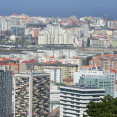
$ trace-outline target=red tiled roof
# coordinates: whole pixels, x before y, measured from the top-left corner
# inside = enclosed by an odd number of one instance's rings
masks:
[[[17,60],[20,60],[20,58],[17,58]]]
[[[78,57],[74,57],[74,59],[78,59]]]
[[[18,59],[14,60],[10,58],[5,58],[1,57],[0,60],[1,61],[8,61],[12,60],[15,61],[20,59]]]
[[[95,59],[89,60],[92,61],[101,61],[97,58],[93,58]]]
[[[110,69],[110,72],[115,73],[117,73],[117,70],[113,69]]]
[[[50,56],[50,58],[55,58],[51,56]]]
[[[66,78],[62,80],[65,82],[73,82],[73,78]]]
[[[32,60],[20,62],[23,63],[34,63],[39,62],[33,59]]]
[[[6,65],[15,65],[15,64],[11,62]]]
[[[0,65],[8,65],[5,63],[1,62]]]
[[[61,62],[54,60],[56,61],[47,61],[43,63],[46,63],[50,64],[53,63],[61,63]]]
[[[82,67],[87,68],[98,67],[102,66],[100,65],[85,65]]]

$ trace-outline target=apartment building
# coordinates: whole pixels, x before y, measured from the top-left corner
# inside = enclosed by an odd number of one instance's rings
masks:
[[[24,73],[20,74],[15,74],[14,76],[15,80],[14,87],[14,93],[15,91],[14,97],[15,101],[14,106],[14,112],[15,110],[14,116],[17,117],[47,117],[49,114],[50,92],[50,78],[49,74],[43,73],[27,73],[23,74]]]
[[[59,62],[47,62],[43,63],[36,64],[32,67],[34,67],[34,71],[38,71],[38,72],[51,67],[56,67],[56,68],[61,70],[61,80],[60,80],[62,84],[63,80],[63,79],[68,78],[73,78],[74,74],[74,72],[76,72],[78,68],[78,65],[70,64],[63,64]]]
[[[98,64],[96,65],[101,65],[102,69],[106,71],[110,70],[111,69],[115,69],[116,71],[117,67],[117,55],[100,55],[98,56],[94,56],[92,60],[89,61],[89,65],[93,65]]]
[[[61,73],[60,79],[61,78],[59,81],[63,82],[63,79],[68,78],[73,78],[74,74],[75,71],[76,73],[78,69],[78,65],[72,64],[62,64],[61,62],[55,61],[40,63],[39,63],[35,61],[31,62],[33,61],[25,61],[21,63],[20,66],[20,70],[19,68],[20,73],[26,72],[24,73],[31,71],[40,72],[45,70],[43,69],[48,69],[53,67],[57,67],[55,68],[60,69]]]
[[[50,74],[50,81],[57,82],[57,83],[61,83],[61,69],[55,67],[52,67],[44,69],[45,72]]]
[[[50,85],[50,112],[60,106],[60,86],[56,84],[51,82]]]
[[[47,26],[44,30],[40,31],[40,33],[38,37],[38,44],[73,44],[74,42],[74,36],[69,33],[71,32],[62,28],[58,25],[47,25]]]
[[[75,72],[74,75],[74,84],[79,84],[89,87],[103,88],[106,89],[105,94],[108,95],[108,94],[114,97],[115,97],[115,86],[116,74],[109,71],[109,72],[100,71],[96,70],[78,70],[78,72]]]
[[[93,88],[81,87],[75,86],[69,87],[65,86],[61,86],[60,89],[60,117],[83,117],[83,114],[85,114],[86,106],[90,101],[99,102],[101,97],[102,98],[103,98],[105,94],[105,89],[99,89]]]
[[[1,67],[3,68],[0,68],[0,117],[12,117],[12,75],[11,71],[8,71],[5,67]]]

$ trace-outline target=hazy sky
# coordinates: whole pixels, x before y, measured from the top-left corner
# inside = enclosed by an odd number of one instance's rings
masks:
[[[54,17],[68,17],[72,15],[77,15],[79,17],[91,15],[89,16],[99,16],[103,17],[104,15],[108,15],[108,16],[113,18],[117,18],[117,0],[1,0],[0,3],[0,15],[10,15],[14,13],[20,14],[25,13],[29,15],[30,16],[35,16]]]

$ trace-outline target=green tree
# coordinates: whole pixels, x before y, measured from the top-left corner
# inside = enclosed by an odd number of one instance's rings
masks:
[[[103,99],[102,98],[100,102],[96,102],[90,101],[91,102],[87,105],[86,114],[82,116],[84,117],[117,117],[117,98],[112,98],[109,94],[107,97],[106,95]]]
[[[90,56],[84,59],[83,60],[83,65],[89,65],[89,61],[93,59],[92,58],[94,57]]]

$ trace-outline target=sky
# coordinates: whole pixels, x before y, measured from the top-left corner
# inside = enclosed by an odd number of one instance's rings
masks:
[[[1,0],[0,3],[0,15],[10,15],[15,13],[20,14],[24,13],[30,16],[34,16],[51,17],[68,17],[74,15],[78,16],[76,17],[93,16],[100,17],[115,18],[117,19],[117,0]]]

